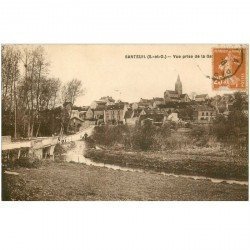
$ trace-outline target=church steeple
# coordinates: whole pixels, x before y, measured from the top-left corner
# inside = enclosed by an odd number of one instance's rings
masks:
[[[182,93],[182,82],[181,82],[179,74],[178,75],[177,80],[175,84],[175,91],[178,93],[179,97]]]

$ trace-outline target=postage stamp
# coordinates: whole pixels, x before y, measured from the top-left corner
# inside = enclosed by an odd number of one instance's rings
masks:
[[[246,48],[213,48],[213,64],[212,68],[213,72],[212,83],[214,90],[222,88],[226,88],[234,90],[245,90],[247,85],[247,80],[246,71],[247,73],[246,64],[247,66],[246,57]]]

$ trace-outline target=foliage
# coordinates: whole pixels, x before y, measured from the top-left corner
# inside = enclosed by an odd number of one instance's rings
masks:
[[[66,152],[65,148],[60,144],[56,144],[54,151],[54,153],[56,156],[60,156]]]
[[[81,96],[84,92],[84,89],[82,88],[82,84],[80,80],[76,79],[72,79],[72,80],[68,82],[63,86],[62,91],[62,98],[64,103],[66,102],[70,102],[74,105],[75,102],[77,97]]]
[[[153,125],[150,121],[146,121],[143,125],[130,126],[124,125],[120,125],[112,126],[114,125],[99,126],[95,127],[92,137],[93,140],[96,144],[106,146],[115,146],[119,145],[127,149],[141,150],[145,151],[150,150],[159,150],[180,147],[187,144],[187,138],[182,135],[178,135],[172,128],[172,124],[168,123],[160,127]]]
[[[248,116],[244,113],[244,109],[247,105],[246,100],[240,92],[236,92],[234,95],[235,100],[232,106],[232,109],[227,118],[222,115],[217,115],[216,119],[215,119],[211,128],[211,134],[215,135],[219,141],[228,145],[231,147],[241,155],[244,156],[248,153]]]
[[[2,131],[3,135],[10,135],[16,137],[28,137],[50,135],[59,132],[62,128],[67,132],[70,114],[65,110],[62,109],[58,110],[57,107],[62,104],[60,95],[61,83],[60,79],[49,77],[50,65],[43,46],[23,46],[3,45],[1,57],[2,61],[2,117],[3,121]],[[74,79],[65,85],[66,97],[74,103],[76,98],[83,93],[81,81]]]

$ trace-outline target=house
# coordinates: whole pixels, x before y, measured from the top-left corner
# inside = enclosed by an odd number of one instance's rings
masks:
[[[139,103],[137,102],[135,102],[131,104],[131,108],[134,110],[139,108]]]
[[[100,106],[98,107],[97,108],[92,110],[93,114],[93,118],[97,121],[97,123],[96,121],[97,125],[104,123],[104,117],[105,107]]]
[[[171,113],[175,111],[176,109],[177,104],[176,106],[175,103],[171,102],[169,103],[158,105],[157,109],[165,113]]]
[[[180,101],[183,102],[190,102],[191,100],[187,94],[181,94],[180,97]]]
[[[93,119],[94,117],[93,109],[91,109],[91,105],[88,110],[86,112],[85,119],[90,120],[88,119]]]
[[[136,120],[133,116],[133,112],[134,113],[132,109],[130,109],[126,111],[124,116],[124,120],[126,124],[130,125],[134,125],[136,124]]]
[[[206,94],[200,94],[195,96],[195,101],[198,102],[204,102],[208,100],[209,98],[210,97]]]
[[[198,123],[211,123],[215,117],[216,116],[216,112],[215,108],[204,105],[200,106],[198,106],[194,109],[193,116],[193,120]]]
[[[77,132],[79,131],[81,126],[83,125],[84,121],[78,117],[72,117],[69,122],[69,126],[72,131]]]
[[[104,111],[104,123],[107,124],[115,124],[124,123],[124,120],[125,114],[128,108],[128,104],[127,106],[126,104],[122,102],[120,103],[115,103],[117,104],[107,106],[105,110]]]
[[[87,119],[86,118],[86,114],[89,108],[89,106],[82,106],[80,110],[79,111],[79,118],[81,118],[83,120]]]
[[[146,114],[144,110],[140,109],[134,109],[136,110],[130,109],[128,109],[125,113],[124,119],[126,124],[129,125],[136,125],[139,121],[140,115],[142,115]]]
[[[86,115],[87,111],[80,111],[79,114],[79,118],[83,120],[87,119],[86,118]]]
[[[153,125],[160,126],[163,124],[164,118],[164,114],[160,113],[147,113],[149,114],[141,115],[139,119],[139,123],[142,125],[144,125],[146,121],[150,121]]]
[[[169,122],[167,121],[174,122],[179,122],[180,120],[178,117],[178,113],[176,112],[177,113],[172,113],[168,115],[165,115],[164,118],[164,122]]]
[[[109,105],[113,105],[115,104],[115,100],[112,97],[108,96],[104,96],[106,97],[101,97],[100,100],[93,101],[90,106],[92,110],[93,109],[96,109],[98,107],[104,107]]]
[[[156,98],[153,98],[152,102],[153,102],[152,106],[154,107],[152,108],[157,108],[159,104],[160,105],[161,105],[165,103],[164,100],[164,98],[154,97]]]
[[[133,110],[138,109],[148,109],[148,108],[152,109],[153,107],[153,103],[154,103],[153,99],[145,99],[141,98],[139,102],[132,103],[131,106]]]
[[[106,103],[108,102],[101,100],[97,100],[99,101],[93,101],[90,106],[91,109],[96,109],[98,107],[106,107]]]
[[[142,109],[145,108],[153,108],[153,99],[144,99],[142,97],[138,103],[138,107],[136,107]]]
[[[166,90],[164,93],[164,101],[165,103],[174,102],[189,102],[190,100],[190,99],[187,94],[183,94],[182,91],[182,83],[180,79],[180,77],[178,74],[177,80],[175,84],[175,90]]]
[[[216,95],[216,96],[212,98],[211,104],[216,110],[218,114],[223,114],[221,115],[228,116],[230,112],[232,109],[234,101],[235,100],[233,95],[228,94],[224,94],[223,96]]]
[[[71,110],[71,118],[75,117],[79,118],[79,111],[77,110]]]
[[[106,106],[97,106],[97,108],[95,109],[91,109],[91,105],[88,110],[87,110],[85,114],[85,119],[83,120],[88,121],[92,121],[91,123],[92,125],[94,120],[95,122],[95,124],[100,124],[104,123],[104,114]],[[87,125],[87,122],[86,123]]]

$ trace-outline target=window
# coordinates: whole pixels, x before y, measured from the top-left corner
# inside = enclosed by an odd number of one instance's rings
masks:
[[[208,114],[210,113],[206,112],[206,116],[210,115]]]
[[[202,112],[202,116],[204,116],[204,112]]]

